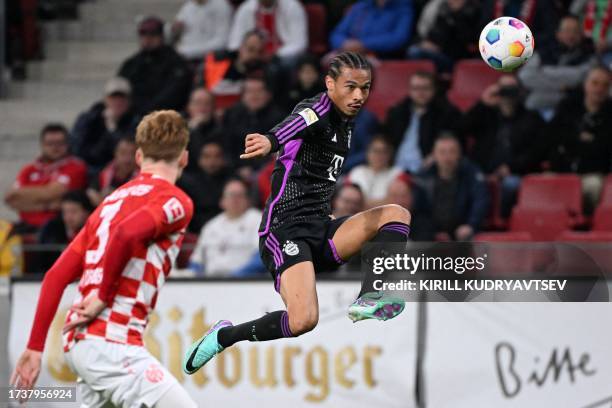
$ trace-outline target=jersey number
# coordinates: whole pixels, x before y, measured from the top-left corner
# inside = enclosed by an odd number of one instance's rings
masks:
[[[344,158],[344,157],[335,154],[332,160],[331,166],[327,169],[328,173],[329,173],[328,180],[335,182],[336,182],[341,168],[343,164]]]
[[[108,242],[110,226],[112,220],[118,213],[123,202],[123,200],[119,200],[114,203],[104,206],[99,214],[102,221],[96,231],[96,235],[98,238],[98,248],[94,250],[88,250],[86,253],[86,264],[97,264],[102,258],[106,249]]]

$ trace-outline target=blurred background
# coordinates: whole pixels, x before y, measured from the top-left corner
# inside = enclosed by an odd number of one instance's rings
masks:
[[[261,210],[269,194],[273,160],[239,161],[245,134],[266,131],[290,112],[297,102],[325,90],[324,79],[327,65],[336,53],[348,49],[366,54],[373,64],[374,85],[368,102],[356,118],[351,149],[332,204],[334,216],[349,215],[383,203],[397,203],[413,212],[411,237],[413,241],[556,242],[586,242],[600,249],[612,242],[612,109],[611,93],[612,41],[612,2],[605,0],[310,0],[0,0],[0,192],[0,276],[7,294],[10,278],[32,304],[22,301],[12,323],[20,332],[14,344],[26,335],[29,320],[35,303],[37,282],[107,194],[136,175],[134,134],[140,118],[155,109],[174,109],[183,113],[191,131],[189,166],[177,184],[194,200],[195,213],[173,276],[202,283],[209,278],[233,288],[268,276],[259,259],[257,232]],[[514,74],[493,71],[479,58],[478,37],[486,22],[503,15],[518,17],[532,29],[536,45],[534,57]],[[407,369],[405,405],[393,400],[393,387],[384,390],[387,406],[425,406],[426,395],[443,395],[421,384],[424,337],[414,338]],[[498,379],[493,386],[501,399],[523,406],[545,406],[553,400],[528,397],[517,403],[531,370],[547,371],[542,363],[516,376],[497,370],[472,373],[474,382],[484,373]],[[556,389],[561,406],[584,406],[606,398],[606,387],[590,384],[587,388],[573,389],[576,379]],[[331,291],[335,299],[350,298],[359,278],[357,262],[332,275],[349,282]],[[336,379],[350,400],[352,388],[340,373],[362,357],[347,350],[336,362]],[[482,329],[493,322],[482,309],[444,309],[450,319],[483,319]],[[526,335],[509,329],[508,336],[531,340],[550,316],[544,312],[530,325],[524,322]],[[600,325],[579,317],[584,328],[575,332],[579,343]],[[162,304],[162,325],[181,320],[169,304]],[[493,400],[476,392],[463,406],[490,406]],[[496,309],[510,321],[534,309]],[[375,401],[380,394],[365,376],[363,392]],[[420,326],[429,320],[415,310],[406,327]],[[62,378],[63,366],[50,363],[49,381]],[[0,324],[9,327],[9,306],[0,308]],[[564,394],[593,397],[564,405]],[[340,303],[329,305],[330,316],[339,316]],[[571,309],[566,316],[586,316],[582,309]],[[537,358],[547,362],[553,349],[541,344],[548,353]],[[595,315],[611,316],[606,303]],[[460,357],[457,350],[445,356],[447,362]],[[549,332],[565,333],[559,321]],[[600,360],[612,363],[609,350]],[[343,406],[323,399],[322,406]],[[431,406],[448,406],[435,399]],[[309,378],[319,385],[312,371]]]

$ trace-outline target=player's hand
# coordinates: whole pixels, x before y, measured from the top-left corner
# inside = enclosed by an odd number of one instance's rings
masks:
[[[33,388],[38,378],[40,372],[42,353],[31,349],[26,349],[20,357],[10,379],[10,384],[17,389],[29,389]],[[26,401],[25,399],[19,401],[22,403]]]
[[[269,139],[265,136],[260,134],[255,133],[253,134],[247,134],[245,141],[245,153],[239,156],[242,159],[248,159],[260,157],[264,157],[270,153],[272,147]]]
[[[79,304],[72,307],[70,310],[77,313],[77,318],[71,321],[64,326],[63,333],[69,332],[70,331],[77,327],[84,326],[94,320],[107,306],[106,302],[101,301],[96,294],[88,297]]]

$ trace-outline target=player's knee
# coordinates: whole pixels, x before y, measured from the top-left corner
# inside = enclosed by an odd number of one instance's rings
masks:
[[[395,204],[388,204],[388,205],[383,206],[382,225],[391,222],[399,222],[407,224],[410,224],[411,219],[411,215],[409,211],[405,208],[399,205]]]
[[[314,329],[318,323],[318,312],[314,311],[309,312],[305,313],[293,314],[289,313],[289,323],[291,331],[294,336],[298,336],[306,333]]]

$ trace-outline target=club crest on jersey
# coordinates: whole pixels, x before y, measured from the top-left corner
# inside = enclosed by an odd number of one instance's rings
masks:
[[[319,119],[317,115],[313,110],[309,108],[304,109],[298,113],[304,119],[307,126],[309,126],[314,123],[318,121]]]
[[[283,246],[283,250],[286,254],[290,256],[294,256],[299,254],[299,248],[297,244],[292,241],[288,240],[287,240]]]

